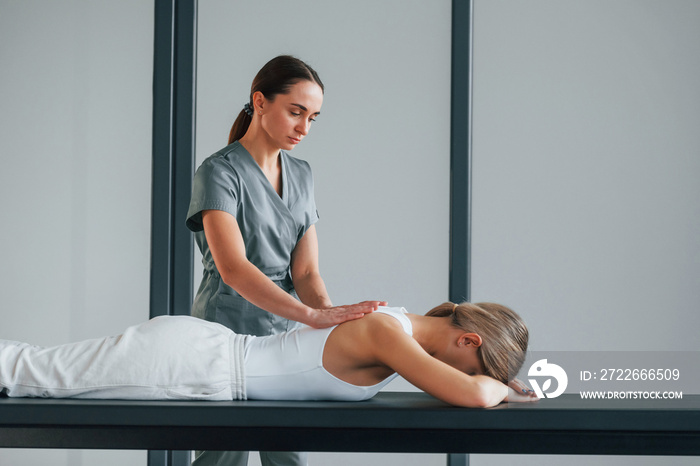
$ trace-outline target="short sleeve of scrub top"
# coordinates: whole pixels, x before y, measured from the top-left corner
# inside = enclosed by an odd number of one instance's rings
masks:
[[[278,195],[254,159],[240,143],[235,142],[205,160],[196,172],[193,183],[193,191],[186,222],[188,228],[194,232],[196,241],[203,255],[204,275],[191,313],[195,316],[224,324],[236,332],[265,335],[293,329],[295,324],[258,308],[249,303],[222,281],[210,252],[203,229],[202,214],[203,210],[219,210],[229,213],[236,219],[244,241],[248,260],[286,291],[295,295],[290,274],[291,254],[310,226],[319,221],[315,202],[312,172],[308,163],[280,151],[282,174],[282,196]]]

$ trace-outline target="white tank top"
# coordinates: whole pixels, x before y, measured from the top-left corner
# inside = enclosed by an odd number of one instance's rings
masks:
[[[282,334],[262,337],[249,337],[245,352],[245,372],[247,398],[253,400],[334,400],[359,401],[371,398],[383,387],[398,375],[393,374],[381,382],[371,386],[357,386],[341,380],[326,371],[322,364],[323,352],[327,338],[335,327],[319,330],[305,326]],[[397,319],[407,334],[412,336],[412,325],[403,308],[380,307],[376,312],[387,314]]]

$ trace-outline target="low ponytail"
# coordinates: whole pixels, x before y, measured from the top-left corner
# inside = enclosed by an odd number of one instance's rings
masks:
[[[231,144],[236,141],[242,138],[247,131],[252,121],[252,116],[249,116],[245,109],[241,111],[233,124],[229,135],[228,144]]]
[[[456,308],[456,304],[450,302],[446,302],[430,310],[425,316],[438,317],[444,317],[451,316]]]

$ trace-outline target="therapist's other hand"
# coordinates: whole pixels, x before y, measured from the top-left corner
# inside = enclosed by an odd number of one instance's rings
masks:
[[[340,323],[361,318],[365,315],[378,309],[379,306],[386,306],[388,302],[382,301],[365,301],[355,304],[339,306],[322,309],[316,309],[312,316],[312,321],[309,325],[315,328],[325,328],[340,324]]]

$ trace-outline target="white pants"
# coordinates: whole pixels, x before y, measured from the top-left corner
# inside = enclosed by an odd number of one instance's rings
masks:
[[[0,392],[9,396],[28,397],[127,399],[172,399],[227,400],[240,398],[236,393],[243,381],[236,365],[240,354],[240,347],[234,347],[234,337],[240,337],[222,325],[187,316],[162,316],[129,328],[121,335],[85,341],[47,348],[11,341],[0,340]]]

